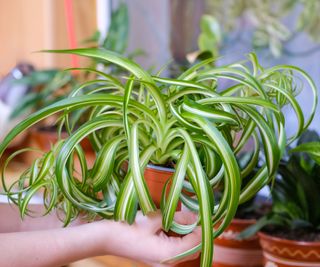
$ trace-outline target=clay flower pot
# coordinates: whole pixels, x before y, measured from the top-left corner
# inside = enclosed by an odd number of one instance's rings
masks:
[[[267,234],[261,232],[259,233],[260,241],[263,250],[264,266],[267,267],[320,267],[320,242],[306,242],[289,240],[271,236]]]
[[[57,131],[43,130],[35,128],[30,131],[27,142],[28,142],[28,147],[36,148],[41,150],[42,151],[48,151],[50,150],[52,145],[56,143],[58,140],[58,135]],[[93,165],[95,158],[95,153],[91,146],[90,142],[86,137],[85,139],[81,141],[81,145],[85,153],[88,165],[91,166]],[[28,152],[26,156],[24,158],[24,162],[29,164],[33,162],[33,160],[37,158],[40,154],[33,152]],[[67,137],[67,133],[63,132],[62,133],[62,138],[66,138]]]
[[[229,226],[214,242],[214,255],[213,266],[216,267],[250,267],[261,267],[263,262],[262,251],[259,243],[259,239],[257,235],[247,239],[240,240],[237,238],[238,234],[248,227],[256,222],[254,219],[249,220],[241,219],[234,219]]]
[[[145,169],[144,174],[145,179],[151,195],[153,200],[158,208],[160,207],[160,206],[162,191],[168,179],[170,179],[174,172],[174,169],[170,168],[162,167],[149,164]],[[181,205],[180,203],[178,208],[179,210],[181,209]],[[168,190],[170,186],[170,184],[169,183]]]
[[[170,179],[174,172],[174,169],[162,167],[157,166],[148,164],[146,168],[144,174],[145,180],[151,194],[151,196],[157,207],[159,208],[160,206],[162,191],[168,179]],[[200,255],[197,259],[184,262],[181,263],[173,266],[177,267],[193,267],[200,266]],[[181,202],[179,202],[177,209],[177,210],[181,210]],[[169,189],[170,187],[170,182],[168,188]],[[177,235],[175,234],[173,233],[173,235]]]
[[[55,131],[35,129],[34,129],[30,131],[29,138],[29,142],[36,147],[44,151],[48,151],[51,147],[51,145],[56,143],[58,140],[58,133]],[[94,152],[88,139],[86,137],[81,143],[82,148],[87,152],[91,152],[94,153]],[[68,137],[66,132],[62,132],[62,138]]]

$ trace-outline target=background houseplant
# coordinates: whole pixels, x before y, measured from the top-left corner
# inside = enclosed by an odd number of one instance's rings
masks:
[[[86,80],[95,78],[93,77],[86,77],[89,73],[84,73],[80,74],[75,72],[71,76],[70,72],[64,72],[58,69],[49,69],[47,70],[34,70],[24,77],[14,82],[28,86],[33,89],[25,96],[24,96],[18,104],[12,111],[11,118],[15,118],[24,114],[34,112],[40,109],[60,100],[70,93],[73,87],[80,86],[76,83],[82,83]],[[99,31],[95,32],[91,37],[83,41],[86,46],[103,48],[114,51],[121,54],[125,54],[128,45],[129,23],[128,9],[125,3],[121,3],[116,9],[112,11],[111,18],[111,24],[105,37],[101,39],[101,35]],[[116,69],[114,65],[112,67],[106,62],[91,59],[91,61],[88,65],[93,68],[98,68],[114,75],[120,75],[119,71],[123,71],[123,69]],[[128,57],[132,58],[144,52],[139,50],[129,54]]]
[[[297,265],[301,266],[308,262],[309,264],[319,262],[320,256],[320,233],[319,229],[320,221],[320,214],[317,206],[320,200],[319,195],[320,186],[319,179],[320,170],[319,159],[320,139],[318,134],[314,131],[308,131],[302,135],[298,142],[298,146],[289,151],[290,155],[287,159],[281,162],[279,168],[279,176],[275,181],[271,188],[273,204],[271,212],[259,220],[257,224],[247,229],[242,235],[249,235],[258,230],[262,229],[260,236],[262,246],[264,249],[265,260],[277,264],[282,261],[283,266],[289,266],[292,261]],[[285,245],[288,249],[283,249]]]
[[[211,53],[219,61],[219,55],[222,58],[229,54],[240,50],[243,53],[254,50],[263,57],[266,63],[273,59],[273,62],[280,62],[275,59],[282,56],[284,62],[291,62],[289,57],[303,57],[314,54],[319,51],[319,44],[320,36],[317,30],[319,22],[316,15],[319,11],[320,7],[319,3],[315,0],[308,1],[298,0],[286,0],[281,2],[272,0],[265,1],[261,0],[236,1],[232,0],[224,1],[217,0],[209,1],[204,0],[194,3],[191,1],[182,1],[178,0],[172,2],[172,29],[171,52],[174,59],[173,72],[177,67],[184,68],[198,56],[207,56],[204,52]],[[306,42],[306,37],[310,45],[303,46]],[[194,31],[188,32],[191,27]],[[221,62],[226,62],[223,58]]]
[[[211,266],[213,240],[228,226],[236,211],[238,204],[248,200],[273,177],[287,142],[295,140],[311,122],[317,102],[317,90],[308,75],[296,67],[283,65],[265,69],[260,66],[254,54],[250,55],[249,66],[241,62],[221,67],[206,67],[212,60],[207,60],[188,69],[176,79],[169,79],[151,75],[132,61],[112,52],[102,49],[80,49],[53,52],[71,53],[106,61],[125,69],[130,75],[123,77],[117,77],[89,68],[84,69],[98,75],[100,79],[92,81],[96,86],[87,91],[83,90],[90,81],[77,88],[66,98],[35,113],[19,124],[9,133],[0,146],[1,155],[16,136],[40,121],[55,114],[59,114],[60,131],[64,126],[70,136],[58,140],[51,150],[35,161],[10,188],[3,183],[9,198],[19,206],[22,217],[28,213],[28,202],[35,193],[43,189],[44,203],[48,213],[55,208],[64,211],[65,226],[82,211],[88,215],[127,221],[132,224],[139,207],[145,215],[156,209],[142,173],[149,162],[158,165],[174,164],[175,169],[168,194],[163,194],[161,206],[164,230],[172,230],[180,234],[190,233],[196,225],[179,225],[173,219],[179,199],[189,208],[199,213],[199,223],[202,227],[202,244],[178,257],[186,255],[202,249],[201,266]],[[314,98],[310,117],[306,120],[295,97],[301,79],[295,79],[295,73],[304,79],[312,91]],[[287,103],[292,107],[297,117],[297,132],[286,139],[284,128],[285,120],[281,110]],[[245,166],[239,167],[236,156],[251,137],[255,141],[252,156]],[[97,155],[93,167],[88,167],[80,142],[88,137]],[[265,162],[245,188],[241,190],[241,179],[247,176],[256,165],[261,147],[266,158]],[[89,114],[84,124],[71,123],[69,118],[72,113],[81,110]],[[222,183],[224,189],[219,203],[214,203],[214,188]],[[125,172],[122,165],[128,161],[128,168]],[[236,142],[236,132],[240,135]],[[79,161],[80,169],[75,166]],[[11,160],[15,153],[5,164]]]
[[[91,90],[100,83],[94,83],[84,84],[86,80],[95,80],[99,79],[97,73],[91,73],[82,69],[84,71],[78,72],[75,68],[72,72],[55,69],[47,70],[33,70],[30,74],[16,82],[17,83],[30,87],[31,89],[12,110],[11,119],[19,119],[19,116],[24,116],[56,102],[64,98],[69,95],[73,88],[79,87],[80,84],[86,87],[84,90]],[[110,50],[123,54],[127,52],[129,29],[129,18],[127,4],[121,3],[117,8],[112,11],[111,18],[111,23],[108,29],[108,32],[103,39],[99,31],[95,32],[92,36],[82,42],[88,47],[98,47]],[[45,120],[38,124],[29,132],[25,143],[30,143],[29,146],[37,147],[45,151],[49,150],[51,145],[58,140],[57,131],[55,126],[57,118],[53,115],[49,119]],[[125,75],[124,69],[122,69],[105,61],[100,61],[97,59],[91,59],[88,64],[88,67],[99,69],[112,75]],[[86,114],[79,112],[72,115],[71,121],[80,124],[85,120]],[[128,54],[129,59],[143,54],[143,51],[138,50]],[[28,162],[34,157],[30,154],[23,159]],[[88,147],[86,140],[83,145]],[[89,155],[92,151],[88,148]],[[64,134],[65,128],[61,134]]]
[[[59,70],[54,69],[50,70],[35,70],[26,76],[19,80],[15,82],[21,84],[25,85],[31,88],[32,90],[22,98],[20,102],[13,109],[11,114],[11,118],[15,118],[24,114],[33,112],[51,104],[63,98],[67,91],[66,90],[65,86],[72,83],[73,78],[70,73],[66,72],[62,72]]]
[[[293,41],[300,35],[304,33],[313,40],[314,43],[319,43],[320,37],[317,30],[319,23],[316,13],[319,13],[320,6],[318,1],[314,0],[309,1],[295,0],[276,1],[272,0],[264,1],[260,0],[238,1],[231,0],[229,1],[222,1],[217,0],[213,1],[205,1],[207,15],[208,14],[212,15],[218,21],[225,36],[224,43],[233,45],[234,42],[240,42],[245,40],[253,48],[262,50],[267,49],[273,56],[278,57],[284,54],[294,55],[311,53],[319,50],[319,45],[307,51],[301,48],[297,48],[293,51],[288,50],[288,44]],[[287,25],[286,21],[288,16],[296,22],[291,25]],[[252,32],[249,36],[245,35],[248,30]]]

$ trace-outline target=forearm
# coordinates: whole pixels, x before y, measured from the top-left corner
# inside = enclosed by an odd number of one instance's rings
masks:
[[[55,267],[60,266],[85,258],[108,254],[120,256],[151,263],[158,263],[165,259],[168,259],[192,248],[200,243],[201,237],[201,232],[199,226],[190,234],[183,237],[168,237],[161,230],[161,226],[162,218],[160,212],[156,212],[147,216],[143,216],[138,212],[134,225],[129,225],[126,223],[109,220],[98,221],[78,226],[49,230],[21,232],[15,233],[6,233],[0,234],[0,266],[13,267],[17,266],[34,267]],[[189,224],[194,223],[194,215],[191,213],[177,213],[177,222]]]
[[[98,224],[89,224],[85,225],[68,228],[49,230],[28,232],[0,234],[0,249],[1,253],[0,258],[0,266],[4,266],[47,267],[51,267],[61,266],[80,259],[101,255],[105,253],[103,242]]]
[[[62,223],[57,218],[56,214],[48,215],[34,218],[26,216],[24,220],[21,220],[17,206],[5,204],[0,204],[0,232],[7,234],[0,234],[0,266],[57,266],[87,257],[108,254],[140,259],[144,258],[144,249],[139,249],[144,243],[135,242],[141,238],[135,231],[135,227],[123,223],[105,220],[98,222],[91,223],[81,226],[62,228]],[[37,212],[38,216],[42,213],[43,208],[42,205],[33,205],[29,208]],[[71,224],[74,225],[80,224],[79,220]],[[78,239],[86,237],[83,242]],[[101,243],[101,247],[96,245]],[[24,264],[28,261],[28,265]],[[156,254],[156,251],[151,252]]]
[[[41,216],[44,210],[42,205],[30,205],[30,209],[36,213],[34,217],[25,216],[24,220],[21,219],[18,208],[14,205],[12,205],[1,203],[0,206],[0,233],[4,233],[25,231],[44,230],[48,229],[61,228],[64,224],[60,221],[59,221],[55,213],[50,214],[45,216]],[[81,224],[77,221],[70,224],[75,225]]]

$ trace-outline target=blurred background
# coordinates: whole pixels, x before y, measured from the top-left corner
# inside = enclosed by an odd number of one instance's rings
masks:
[[[90,63],[81,58],[34,52],[45,49],[60,49],[80,47],[101,46],[129,56],[149,70],[155,72],[168,63],[164,76],[173,76],[190,64],[200,56],[208,52],[216,58],[216,66],[245,58],[249,52],[255,51],[264,68],[277,64],[295,64],[309,73],[318,85],[319,84],[320,56],[320,2],[316,0],[196,0],[168,0],[158,1],[136,0],[131,1],[117,0],[14,0],[0,2],[0,33],[2,37],[0,55],[0,96],[3,103],[13,107],[19,98],[27,92],[21,89],[8,89],[8,82],[10,74],[19,78],[19,72],[12,72],[17,65],[24,69],[22,75],[34,71],[61,69],[72,67],[86,66]],[[320,130],[320,118],[318,114],[310,128]],[[308,95],[301,95],[300,99],[308,110]],[[13,91],[11,95],[7,95],[9,91]],[[2,109],[4,114],[9,112]],[[35,85],[29,82],[30,87]],[[37,76],[40,80],[45,78]]]

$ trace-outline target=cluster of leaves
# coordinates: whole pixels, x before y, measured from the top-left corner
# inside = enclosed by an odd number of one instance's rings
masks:
[[[260,66],[255,55],[251,53],[248,61],[219,67],[212,67],[210,59],[194,65],[176,78],[164,78],[159,75],[152,75],[130,60],[110,51],[92,48],[71,50],[51,51],[58,53],[69,53],[88,57],[113,64],[129,73],[126,77],[113,76],[94,69],[87,68],[83,70],[95,74],[100,78],[87,81],[73,90],[68,97],[36,112],[16,126],[6,137],[0,145],[0,156],[17,135],[50,116],[59,114],[60,128],[66,128],[69,136],[60,139],[53,149],[35,161],[18,179],[15,186],[6,187],[4,172],[1,177],[8,197],[19,206],[22,217],[28,213],[28,202],[35,193],[42,192],[48,213],[56,208],[65,210],[65,225],[80,213],[96,214],[104,218],[133,222],[139,208],[145,215],[156,209],[143,175],[147,164],[167,165],[172,162],[176,170],[167,184],[171,184],[167,194],[163,193],[161,207],[163,218],[163,227],[166,231],[170,229],[180,234],[190,233],[199,223],[202,228],[202,244],[176,257],[178,258],[202,249],[201,266],[211,266],[213,249],[213,239],[222,233],[234,216],[239,204],[251,199],[261,187],[269,183],[275,174],[286,145],[300,136],[313,118],[317,102],[317,90],[313,82],[305,72],[295,66],[281,65],[266,69]],[[181,225],[174,221],[174,216],[179,200],[199,215],[198,223],[187,225]],[[302,79],[312,92],[314,98],[309,118],[305,117],[295,97],[300,90]],[[294,135],[287,137],[284,129],[286,122],[282,109],[286,105],[291,106],[297,118],[297,128]],[[80,142],[88,137],[97,155],[93,166],[89,167]],[[239,164],[236,157],[249,140],[253,140],[252,155],[246,164]],[[263,153],[265,161],[245,187],[241,188],[242,179],[248,176],[257,164],[259,153]],[[70,115],[80,110],[89,114],[85,123],[70,123]],[[219,202],[214,202],[214,191],[222,183],[224,188]],[[212,226],[219,226],[214,232]],[[127,162],[127,171],[123,166]]]
[[[31,111],[38,110],[43,107],[51,104],[63,98],[65,91],[70,91],[75,82],[74,78],[72,76],[69,72],[62,72],[58,70],[42,70],[38,71],[33,71],[32,73],[17,81],[17,83],[27,85],[31,87],[32,91],[25,96],[19,104],[15,107],[11,113],[11,118],[15,118],[30,112]]]
[[[258,194],[252,198],[243,203],[238,206],[237,211],[235,217],[238,219],[254,219],[259,218],[264,215],[263,214],[264,211],[260,202]],[[261,158],[257,160],[257,164],[251,171],[251,173],[249,173],[244,177],[242,179],[241,188],[245,188],[250,181],[256,174],[261,166],[259,165],[265,161],[261,159]],[[251,151],[249,152],[245,152],[240,154],[237,158],[238,158],[238,162],[241,168],[245,167],[252,156],[252,152]]]
[[[256,225],[249,228],[241,234],[242,238],[253,234],[264,227],[269,226],[277,227],[280,229],[292,230],[303,229],[311,231],[316,231],[320,229],[320,211],[317,206],[320,201],[320,153],[320,136],[314,131],[306,131],[298,141],[297,146],[289,151],[290,156],[286,159],[281,161],[278,170],[278,175],[271,187],[272,197],[272,209],[269,214],[259,220]]]
[[[199,52],[202,53],[209,51],[211,55],[211,57],[217,58],[219,55],[219,49],[221,45],[222,41],[222,34],[219,23],[215,18],[209,15],[203,15],[201,19],[200,24],[201,31],[198,38],[198,42]]]
[[[247,16],[253,29],[253,35],[252,42],[254,47],[259,48],[269,47],[271,53],[275,56],[281,56],[284,43],[288,42],[300,32],[306,32],[316,42],[320,41],[319,29],[320,21],[318,16],[320,9],[320,2],[316,0],[286,0],[282,1],[272,0],[227,0],[215,0],[213,1],[209,0],[207,4],[208,13],[216,18],[224,32],[228,33],[235,30],[239,31],[243,31],[243,25],[239,22],[242,17]],[[299,8],[299,15],[294,29],[289,29],[284,22],[284,18],[291,14]]]

